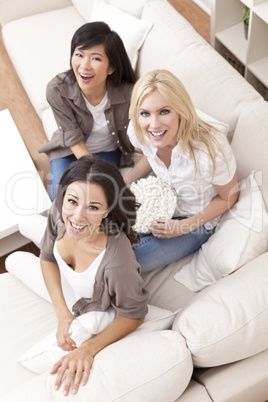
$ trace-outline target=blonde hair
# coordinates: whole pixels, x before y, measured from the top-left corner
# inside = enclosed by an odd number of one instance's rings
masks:
[[[177,141],[181,140],[181,146],[184,153],[189,155],[196,165],[195,154],[195,150],[200,150],[197,143],[204,144],[212,161],[212,175],[214,174],[216,161],[216,147],[218,144],[216,137],[212,133],[217,133],[216,129],[199,118],[189,94],[182,83],[174,74],[167,70],[163,69],[158,69],[147,73],[140,78],[134,86],[132,94],[129,112],[129,117],[132,121],[136,136],[142,145],[146,144],[146,140],[139,123],[139,111],[142,103],[145,96],[157,90],[166,100],[172,109],[176,111],[180,117],[180,122],[177,137]]]

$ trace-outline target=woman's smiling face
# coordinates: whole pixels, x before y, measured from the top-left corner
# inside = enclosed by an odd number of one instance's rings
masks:
[[[98,185],[80,181],[78,181],[70,184],[67,189],[63,201],[62,212],[62,216],[66,229],[66,233],[70,236],[77,238],[86,237],[88,238],[93,237],[100,232],[100,225],[103,219],[108,215],[109,211],[107,210],[108,206],[106,197],[102,187]]]
[[[100,44],[92,47],[88,49],[81,50],[79,46],[76,48],[72,56],[71,62],[72,68],[79,86],[85,96],[90,92],[98,90],[102,90],[106,88],[106,82],[107,76],[113,73],[114,69],[109,66],[109,60],[104,49],[104,45]]]
[[[166,100],[157,90],[146,95],[142,101],[139,110],[139,123],[145,137],[147,137],[154,146],[159,149],[168,146],[174,147],[178,142],[177,138],[178,134],[180,117],[176,111],[170,107]]]

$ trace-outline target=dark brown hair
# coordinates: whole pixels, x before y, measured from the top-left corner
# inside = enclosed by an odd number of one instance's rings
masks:
[[[100,44],[104,45],[105,52],[109,60],[110,67],[114,67],[114,72],[106,77],[114,86],[118,86],[125,82],[136,83],[136,77],[130,62],[129,58],[122,40],[116,32],[111,30],[107,24],[101,21],[96,21],[94,22],[90,22],[83,25],[74,33],[71,43],[70,66],[71,64],[71,60],[74,52],[77,47],[81,50],[84,50]],[[69,75],[75,78],[72,68],[68,71]]]

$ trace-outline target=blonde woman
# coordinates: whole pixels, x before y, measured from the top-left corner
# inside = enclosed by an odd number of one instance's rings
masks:
[[[200,119],[197,114],[191,99],[184,86],[176,76],[167,70],[155,70],[146,74],[138,80],[133,89],[129,114],[131,120],[128,130],[129,137],[133,145],[142,149],[143,156],[124,179],[127,185],[147,175],[151,172],[175,188],[177,195],[177,206],[173,219],[156,219],[151,223],[150,234],[140,234],[140,242],[132,246],[137,259],[141,266],[143,272],[149,271],[168,264],[178,259],[197,250],[214,232],[221,215],[234,205],[238,198],[238,191],[236,169],[236,162],[227,139],[213,127]]]

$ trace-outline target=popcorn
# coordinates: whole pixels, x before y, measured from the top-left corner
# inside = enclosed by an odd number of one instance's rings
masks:
[[[177,195],[175,189],[156,176],[149,176],[149,177],[141,179],[131,185],[130,189],[134,194],[138,203],[141,204],[137,211],[137,219],[134,227],[135,231],[142,233],[150,233],[149,227],[152,221],[156,218],[171,219],[174,213],[177,205]]]

